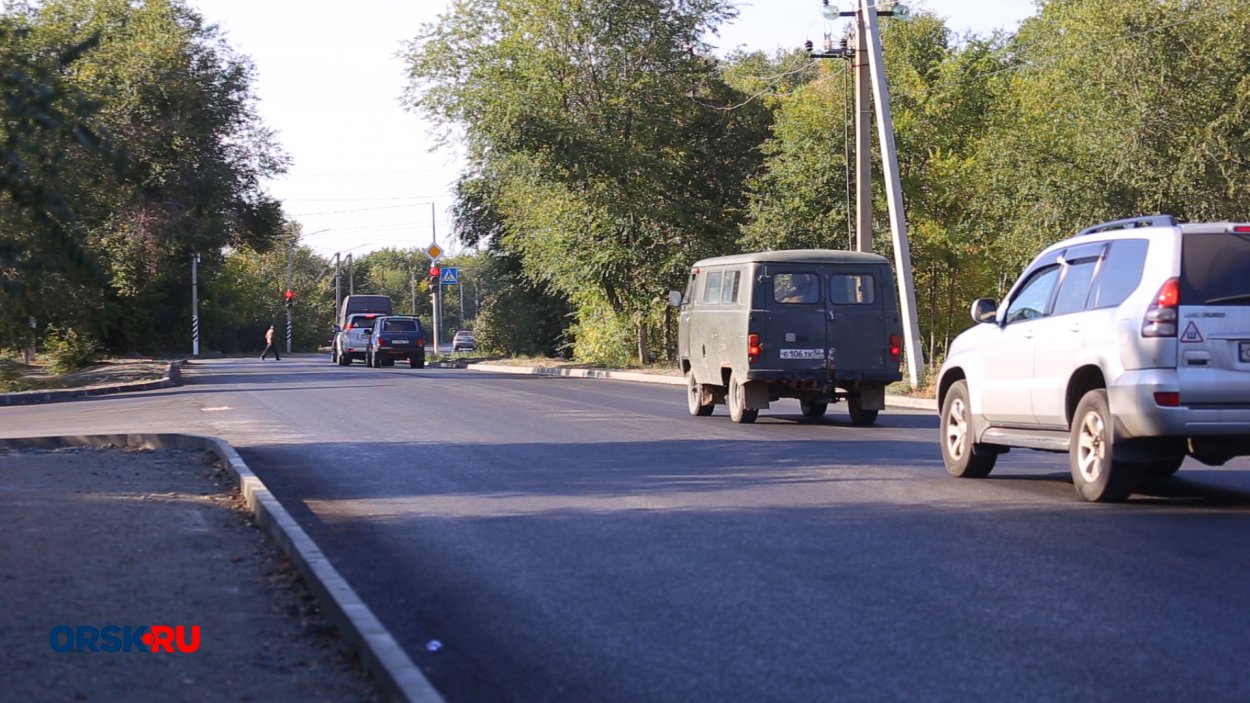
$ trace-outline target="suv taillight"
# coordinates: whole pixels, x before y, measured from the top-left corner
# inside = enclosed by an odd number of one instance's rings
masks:
[[[748,334],[748,359],[749,363],[753,363],[757,361],[762,351],[760,343],[760,336],[757,334]]]
[[[1169,279],[1162,285],[1144,317],[1141,331],[1142,337],[1176,337],[1179,301],[1179,278],[1174,277]]]
[[[895,334],[891,334],[889,340],[889,351],[892,361],[897,362],[900,360],[901,354],[901,344],[899,335]]]
[[[425,343],[424,338],[418,338],[416,341],[417,346],[419,346],[423,347]]]
[[[347,331],[353,329],[353,323],[349,323],[344,327],[344,331]]]

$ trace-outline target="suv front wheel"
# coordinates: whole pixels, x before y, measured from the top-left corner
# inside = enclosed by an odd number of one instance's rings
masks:
[[[970,420],[971,416],[967,383],[963,379],[952,384],[944,400],[940,418],[940,432],[942,457],[947,470],[953,476],[965,478],[981,478],[990,474],[997,460],[997,454],[985,445],[974,442],[974,434]]]
[[[1071,429],[1069,452],[1070,467],[1075,487],[1082,498],[1095,502],[1110,502],[1124,500],[1133,492],[1141,472],[1141,466],[1114,459],[1113,449],[1113,422],[1105,389],[1095,389],[1086,393],[1077,406]]]

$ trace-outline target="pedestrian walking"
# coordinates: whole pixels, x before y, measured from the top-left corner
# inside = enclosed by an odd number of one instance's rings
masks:
[[[260,357],[261,361],[267,358],[268,353],[272,350],[276,360],[280,360],[278,349],[274,344],[275,327],[271,324],[265,334],[266,346]]]

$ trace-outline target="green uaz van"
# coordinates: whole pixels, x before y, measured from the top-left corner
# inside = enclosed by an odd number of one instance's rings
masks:
[[[871,424],[884,406],[885,385],[900,380],[901,329],[892,270],[887,258],[869,253],[817,249],[753,253],[700,260],[692,267],[685,294],[671,292],[670,301],[680,307],[679,360],[687,381],[689,410],[692,415],[709,416],[717,403],[727,403],[732,421],[754,423],[759,411],[780,398],[798,398],[805,417],[822,418],[831,402],[846,400],[852,423]]]

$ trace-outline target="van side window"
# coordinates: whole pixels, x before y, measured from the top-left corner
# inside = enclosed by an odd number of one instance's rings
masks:
[[[707,274],[704,285],[704,292],[702,302],[706,304],[712,304],[719,303],[721,294],[723,272],[717,271]]]
[[[726,272],[722,284],[722,293],[720,302],[728,304],[737,303],[741,274],[740,270]]]
[[[1111,242],[1111,246],[1092,288],[1087,308],[1094,309],[1119,306],[1140,284],[1149,245],[1149,241],[1144,239],[1126,239]]]
[[[874,278],[867,274],[834,274],[830,281],[830,301],[835,304],[846,305],[861,305],[870,304],[875,301]]]
[[[779,303],[794,304],[809,304],[818,302],[820,298],[820,288],[815,274],[805,273],[783,273],[773,276],[773,286],[774,300]]]

